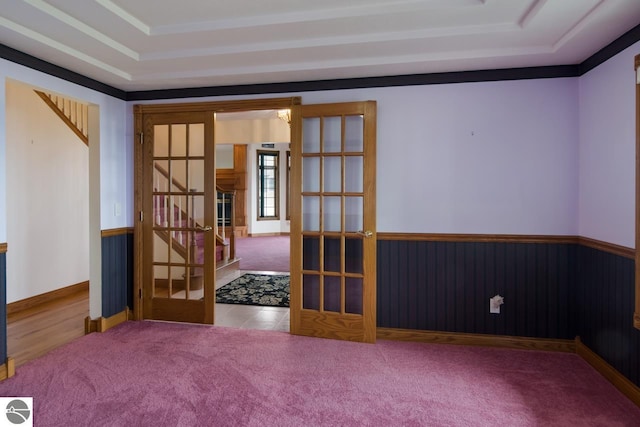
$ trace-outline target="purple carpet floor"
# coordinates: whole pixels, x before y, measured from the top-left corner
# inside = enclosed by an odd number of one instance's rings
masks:
[[[290,272],[290,241],[289,236],[261,236],[257,237],[236,238],[236,254],[240,261],[239,267],[241,270],[254,271],[265,271],[286,272]]]
[[[35,426],[445,426],[640,426],[640,410],[577,355],[571,354],[445,345],[381,341],[373,345],[292,336],[287,333],[154,322],[128,322],[101,334],[90,334],[18,368],[16,376],[0,383],[0,396],[33,396]]]

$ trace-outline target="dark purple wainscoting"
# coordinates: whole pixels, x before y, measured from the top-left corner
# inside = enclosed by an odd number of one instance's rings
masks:
[[[0,251],[0,363],[4,363],[7,358],[7,322],[6,299],[6,253]]]
[[[576,247],[570,244],[471,242],[390,241],[378,241],[377,305],[378,309],[378,326],[385,327],[548,338],[574,338],[571,319],[572,307],[569,291],[574,275]],[[497,294],[503,296],[505,301],[500,314],[489,314],[489,299]]]
[[[133,307],[133,234],[128,233],[114,235],[102,237],[102,317],[109,317],[122,311],[128,306],[131,310]]]
[[[577,280],[574,287],[576,314],[576,333],[586,345],[633,382],[640,387],[640,330],[634,329],[633,320],[635,289],[634,279],[635,261],[631,259],[579,245],[577,255]]]

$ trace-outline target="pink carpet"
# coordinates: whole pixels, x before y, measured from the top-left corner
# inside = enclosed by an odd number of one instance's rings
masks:
[[[248,237],[236,239],[236,256],[240,259],[240,270],[258,271],[290,272],[290,241],[289,236],[261,236],[259,237]]]
[[[292,336],[287,333],[153,322],[128,322],[102,334],[94,333],[79,339],[19,368],[15,377],[0,383],[0,396],[34,396],[35,426],[340,426],[356,425],[389,426],[639,426],[640,410],[575,354],[383,341],[371,345]]]

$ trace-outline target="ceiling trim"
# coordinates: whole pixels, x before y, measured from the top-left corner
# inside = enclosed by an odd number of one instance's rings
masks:
[[[580,75],[583,75],[591,70],[640,40],[640,24],[627,32],[611,43],[592,55],[580,64]]]
[[[9,47],[0,43],[0,58],[4,59],[47,74],[79,85],[126,101],[126,92],[122,90],[103,83],[67,69],[48,62]]]
[[[556,41],[553,45],[553,50],[556,51],[573,38],[578,32],[584,28],[584,27],[593,16],[598,9],[604,4],[605,0],[598,0],[600,1],[590,9],[582,16],[578,19],[576,23]]]
[[[83,22],[60,10],[42,0],[23,0],[28,4],[46,14],[58,20],[64,24],[92,38],[101,43],[105,46],[115,50],[124,55],[134,60],[140,60],[139,53],[120,43]],[[23,34],[29,37],[29,34]]]
[[[553,66],[438,73],[388,76],[294,82],[203,87],[126,92],[62,67],[55,65],[2,44],[0,44],[0,58],[10,61],[126,101],[133,101],[211,96],[246,95],[295,92],[383,87],[490,81],[546,78],[576,77],[586,73],[640,40],[640,24],[579,64]]]
[[[575,77],[579,75],[579,65],[574,65],[537,67],[438,73],[338,79],[280,83],[275,83],[240,85],[141,91],[127,92],[127,101],[132,101],[219,96],[262,94],[350,89],[441,84],[528,79],[568,77]]]

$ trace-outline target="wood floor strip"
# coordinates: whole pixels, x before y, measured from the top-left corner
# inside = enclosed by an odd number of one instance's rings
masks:
[[[76,293],[81,292],[88,292],[89,288],[89,281],[86,281],[65,287],[59,289],[7,304],[6,308],[8,316],[27,310],[39,305],[59,300]]]
[[[437,343],[460,345],[477,346],[485,346],[517,349],[536,350],[567,352],[571,353],[575,352],[575,344],[573,340],[551,339],[489,335],[430,331],[403,329],[386,328],[377,328],[377,338],[385,340],[410,341],[414,342]]]

